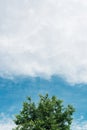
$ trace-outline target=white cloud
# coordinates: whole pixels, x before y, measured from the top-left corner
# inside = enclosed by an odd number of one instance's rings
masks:
[[[72,130],[87,130],[87,121],[80,122],[76,121],[78,122],[74,122],[72,125]]]
[[[7,116],[6,117],[4,113],[3,113],[1,114],[0,115],[0,130],[12,130],[12,128],[15,128],[15,124],[13,123],[12,119]]]
[[[54,0],[24,0],[8,0],[8,2],[5,0],[4,2],[0,1],[0,20],[1,18],[0,25],[0,76],[7,75],[21,75],[36,76],[40,76],[49,77],[53,75],[59,75],[65,77],[68,82],[77,83],[87,83],[87,35],[86,37],[87,31],[87,1],[85,0],[60,0],[62,1]]]

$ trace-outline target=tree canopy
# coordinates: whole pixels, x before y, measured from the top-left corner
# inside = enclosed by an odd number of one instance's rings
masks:
[[[64,108],[63,101],[59,99],[58,100],[56,96],[52,96],[50,99],[47,93],[45,96],[40,95],[40,99],[38,103],[39,104],[36,104],[32,101],[30,97],[29,97],[26,99],[28,100],[23,103],[23,107],[19,114],[17,115],[16,116],[14,121],[17,126],[17,127],[12,130],[70,130],[70,128],[72,121],[73,118],[72,117],[74,111],[75,111],[72,105],[67,105],[69,106],[65,107]]]

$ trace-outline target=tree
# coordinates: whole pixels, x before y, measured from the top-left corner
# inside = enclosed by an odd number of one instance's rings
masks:
[[[17,117],[15,119],[14,121],[17,126],[17,127],[12,130],[70,130],[70,126],[72,122],[72,116],[74,111],[75,111],[72,105],[69,105],[65,108],[63,104],[62,105],[63,101],[58,99],[57,98],[56,96],[52,96],[50,99],[48,96],[48,94],[47,94],[44,96],[40,95],[40,100],[38,104],[33,103],[30,97],[27,98],[27,102],[26,100],[23,104],[23,107],[19,114],[15,116]]]

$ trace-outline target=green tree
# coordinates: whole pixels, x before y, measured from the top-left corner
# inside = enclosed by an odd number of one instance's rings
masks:
[[[52,96],[50,99],[48,96],[48,94],[47,94],[44,96],[40,95],[40,100],[38,104],[33,103],[30,97],[28,97],[26,102],[23,103],[23,107],[19,114],[15,116],[17,117],[15,119],[14,121],[17,126],[17,127],[12,130],[70,130],[70,126],[72,122],[72,117],[74,110],[73,106],[69,105],[65,108],[63,104],[62,105],[63,101],[58,99],[57,98],[56,96]]]

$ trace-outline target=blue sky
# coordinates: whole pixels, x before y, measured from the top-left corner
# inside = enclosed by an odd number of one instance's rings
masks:
[[[27,96],[31,96],[36,103],[38,100],[38,95],[48,93],[50,96],[55,95],[59,98],[64,100],[64,105],[71,104],[77,109],[74,115],[74,120],[72,126],[72,130],[87,130],[87,69],[87,0],[60,0],[62,1],[56,0],[4,0],[0,0],[0,105],[1,103],[0,112],[0,129],[5,130],[11,130],[14,125],[12,120],[14,115],[19,112],[22,106],[22,102],[25,101]]]
[[[75,116],[79,118],[82,114],[86,120],[87,117],[86,116],[87,107],[86,104],[87,104],[86,95],[87,90],[86,86],[82,85],[72,86],[66,82],[62,79],[56,76],[54,76],[49,80],[45,80],[39,77],[35,78],[31,78],[23,77],[16,79],[13,80],[13,81],[6,79],[2,79],[1,77],[0,86],[0,101],[2,105],[1,106],[0,113],[6,112],[5,113],[7,114],[8,112],[10,116],[15,113],[19,112],[20,108],[21,109],[23,101],[25,101],[27,96],[31,96],[34,101],[37,102],[39,97],[38,98],[39,94],[41,94],[43,95],[47,93],[49,94],[49,96],[55,95],[60,99],[64,100],[64,105],[71,104],[76,108],[76,111]],[[82,88],[83,87],[85,88]]]
[[[2,115],[5,115],[6,117],[3,117],[7,119],[8,116],[9,119],[13,119],[14,118],[13,115],[17,114],[21,110],[23,101],[25,101],[27,96],[31,96],[33,100],[33,101],[38,102],[39,97],[37,96],[40,94],[44,95],[44,94],[48,93],[50,95],[48,96],[56,95],[58,98],[63,100],[64,101],[64,105],[71,104],[75,107],[76,111],[74,114],[74,120],[77,120],[81,118],[82,123],[84,120],[84,123],[87,119],[86,112],[87,114],[87,102],[86,97],[87,89],[87,85],[82,84],[76,85],[71,85],[68,83],[63,79],[57,76],[52,76],[51,79],[45,79],[38,77],[34,78],[21,76],[19,77],[15,77],[13,80],[11,79],[0,78],[0,100],[1,106],[0,108],[1,118],[0,118],[2,122],[4,120]],[[5,121],[4,124],[6,121],[5,119]],[[6,125],[5,123],[4,126]],[[11,126],[12,127],[15,125]],[[83,127],[82,125],[81,128]],[[3,128],[4,129],[7,127]],[[76,129],[78,130],[78,128]]]

